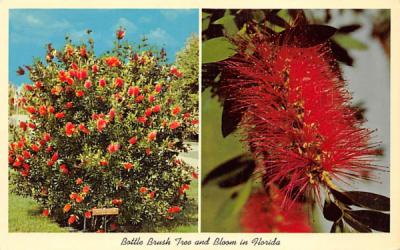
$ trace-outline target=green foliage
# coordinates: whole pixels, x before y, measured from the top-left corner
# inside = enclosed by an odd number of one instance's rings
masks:
[[[202,45],[202,51],[203,55],[202,58],[202,62],[203,64],[216,62],[224,60],[231,57],[232,55],[236,54],[235,48],[236,50],[236,48],[227,38],[223,37],[217,37],[219,38],[214,38],[203,42]]]
[[[89,38],[89,44],[74,45],[67,38],[67,44],[59,52],[49,45],[45,64],[38,59],[30,67],[30,79],[35,84],[24,86],[20,102],[22,107],[30,113],[28,123],[20,123],[15,140],[10,143],[9,156],[9,167],[20,173],[12,179],[18,193],[34,198],[48,214],[62,225],[70,225],[79,229],[83,227],[84,217],[91,218],[91,208],[119,207],[119,214],[111,222],[116,226],[116,230],[139,231],[146,224],[155,227],[178,219],[183,216],[181,211],[188,207],[188,199],[185,192],[192,179],[193,168],[178,159],[179,152],[188,150],[182,139],[191,131],[195,131],[194,116],[188,117],[183,115],[188,111],[181,101],[177,99],[177,90],[173,87],[182,75],[179,70],[165,63],[165,53],[154,51],[142,44],[135,48],[126,42],[116,41],[114,50],[98,58],[93,54],[94,42]],[[100,223],[89,224],[89,230],[96,230],[100,228]]]

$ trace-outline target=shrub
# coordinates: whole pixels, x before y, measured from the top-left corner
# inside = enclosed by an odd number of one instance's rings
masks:
[[[68,225],[81,229],[85,218],[92,218],[91,209],[118,207],[120,212],[112,221],[113,228],[124,230],[140,230],[144,224],[159,225],[176,219],[181,216],[188,203],[185,191],[190,184],[194,169],[177,158],[179,152],[188,150],[183,141],[186,131],[191,131],[196,124],[197,118],[190,114],[185,116],[186,110],[182,109],[181,100],[174,99],[176,89],[171,87],[181,75],[178,69],[165,63],[165,52],[159,53],[142,44],[136,47],[126,42],[122,42],[124,34],[123,30],[118,30],[114,49],[100,56],[94,55],[94,42],[90,38],[88,44],[73,44],[67,37],[66,44],[60,52],[48,45],[46,63],[38,60],[28,67],[30,79],[34,84],[24,86],[18,102],[29,114],[29,121],[20,123],[9,147],[9,167],[20,173],[12,180],[16,190],[21,194],[31,196],[43,206],[43,215],[52,217],[63,225]],[[86,223],[90,230],[98,230],[101,225]]]

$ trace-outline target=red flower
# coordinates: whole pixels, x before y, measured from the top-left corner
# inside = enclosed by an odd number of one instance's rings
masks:
[[[22,153],[25,159],[30,159],[31,157],[31,155],[29,151],[24,150]]]
[[[148,140],[150,141],[154,141],[152,140],[156,139],[157,133],[157,131],[153,131],[148,134]]]
[[[118,77],[119,78],[116,78],[114,83],[116,87],[121,88],[123,87],[123,83],[124,83],[123,79],[122,79]]]
[[[149,198],[152,199],[154,198],[155,194],[155,192],[153,191],[149,193]]]
[[[109,58],[105,58],[106,65],[107,63],[110,68],[115,67],[117,67],[121,65],[121,63],[117,57],[107,57]]]
[[[65,117],[65,113],[63,112],[59,112],[61,113],[56,113],[55,116],[57,119],[60,119]]]
[[[307,213],[300,203],[293,203],[290,209],[284,210],[281,206],[284,196],[274,187],[274,193],[270,195],[260,192],[252,194],[243,208],[240,220],[241,225],[245,232],[259,233],[272,232],[294,232],[298,233],[303,232],[312,232],[312,228],[309,224]]]
[[[68,220],[68,225],[70,225],[74,223],[75,223],[75,222],[77,218],[77,216],[75,215],[71,215]]]
[[[122,29],[118,29],[116,32],[116,36],[118,40],[119,40],[123,39],[125,35],[125,31]]]
[[[112,120],[114,119],[115,115],[115,109],[113,108],[111,108],[108,115],[109,115],[109,119]]]
[[[32,144],[31,147],[32,150],[36,152],[38,152],[40,150],[40,146],[39,148],[36,144]]]
[[[173,108],[172,113],[174,116],[175,116],[181,112],[181,108],[178,106],[177,106]]]
[[[101,166],[107,166],[108,165],[108,161],[104,160],[102,160],[99,162]]]
[[[69,171],[68,167],[64,164],[63,164],[61,165],[60,166],[60,171],[64,174],[68,174],[69,172]]]
[[[26,84],[25,83],[24,88],[29,91],[33,91],[33,87],[30,85]]]
[[[42,117],[43,116],[47,114],[47,107],[43,105],[43,107],[42,105],[39,109],[39,113]]]
[[[25,122],[21,121],[20,120],[19,127],[22,128],[25,132],[27,128],[27,124]]]
[[[64,213],[68,213],[69,212],[71,208],[71,204],[69,203],[67,203],[64,207],[63,209]]]
[[[45,140],[47,142],[51,140],[51,135],[47,133],[44,133],[43,136],[43,140]]]
[[[151,116],[152,112],[152,108],[147,108],[145,112],[145,116],[148,116],[146,117]]]
[[[76,96],[79,97],[85,96],[84,95],[84,91],[82,90],[77,90],[76,92]]]
[[[106,83],[106,80],[104,79],[100,79],[99,82],[99,86],[101,87],[105,87]]]
[[[178,206],[172,206],[174,207],[170,207],[167,212],[170,214],[177,213],[179,213],[181,210],[182,209]]]
[[[35,84],[36,88],[40,89],[41,87],[42,89],[43,83],[39,81],[35,82]]]
[[[98,132],[100,132],[101,133],[106,126],[107,125],[107,121],[101,118],[100,117],[97,121],[97,128]]]
[[[133,168],[133,164],[131,163],[124,163],[123,165],[125,170],[129,170]]]
[[[140,103],[144,100],[145,96],[144,95],[140,95],[136,97],[135,100],[136,103]]]
[[[194,179],[198,179],[198,173],[194,172],[192,172],[192,178]]]
[[[58,72],[59,81],[65,83],[63,82],[67,82],[67,77],[68,79],[67,73],[64,71],[62,70]]]
[[[36,129],[36,125],[33,123],[28,123],[28,127],[32,129]]]
[[[58,156],[59,156],[58,152],[55,152],[52,157],[51,160],[55,162],[56,161],[58,160]]]
[[[69,197],[70,197],[71,200],[75,200],[78,196],[78,194],[74,192],[72,192]]]
[[[84,87],[87,89],[91,88],[92,84],[92,82],[88,80],[86,81],[85,82]]]
[[[55,162],[51,160],[48,160],[47,165],[48,166],[50,167],[54,165]]]
[[[264,177],[268,185],[283,184],[282,192],[288,197],[300,197],[305,194],[311,194],[315,197],[319,197],[320,187],[330,187],[331,179],[335,182],[365,178],[363,172],[378,168],[373,163],[377,144],[370,144],[371,131],[362,127],[362,121],[355,119],[354,110],[349,108],[351,97],[346,89],[339,71],[332,67],[336,63],[329,46],[325,44],[304,48],[285,44],[278,46],[261,36],[250,43],[255,50],[252,57],[245,51],[249,42],[238,42],[238,54],[223,63],[224,71],[229,72],[231,77],[226,78],[222,84],[227,99],[233,100],[232,110],[241,110],[245,112],[241,125],[246,132],[246,140],[252,149],[253,155],[260,160],[260,165],[268,175]],[[285,203],[290,199],[284,199]]]
[[[138,139],[134,136],[129,139],[129,143],[133,145],[136,144],[137,140]]]
[[[77,196],[75,200],[77,203],[81,203],[84,199],[84,197],[83,197],[79,195],[80,196]]]
[[[146,148],[146,155],[150,155],[151,153],[151,149],[150,148]]]
[[[108,146],[107,151],[108,149],[109,153],[114,153],[118,151],[120,147],[120,145],[116,143],[112,143]]]
[[[153,103],[155,99],[156,98],[152,95],[149,95],[148,100],[150,103]]]
[[[133,86],[129,87],[128,91],[128,95],[131,96],[138,96],[140,93],[140,88],[136,86],[132,87]]]
[[[149,190],[147,188],[142,186],[139,190],[140,193],[145,193]]]
[[[49,106],[48,109],[48,113],[54,113],[55,111],[54,107],[53,106]]]
[[[160,93],[162,89],[162,85],[160,84],[156,84],[155,89],[156,92],[159,93]]]
[[[179,194],[181,195],[185,193],[190,187],[188,184],[183,184],[179,189]]]
[[[175,67],[171,67],[170,72],[170,74],[174,75],[179,78],[183,76],[183,73],[180,71]]]
[[[145,124],[147,120],[148,119],[144,116],[140,117],[138,117],[137,120],[139,123]]]
[[[98,71],[98,67],[95,63],[92,67],[92,71],[93,73],[97,73]]]
[[[44,209],[42,212],[42,216],[47,217],[49,216],[49,210],[48,209]]]
[[[195,119],[194,118],[191,122],[192,125],[195,125],[199,123],[199,120]]]
[[[161,106],[159,105],[155,105],[152,110],[155,114],[156,113],[160,112],[161,108]]]
[[[86,47],[82,46],[81,48],[80,46],[80,56],[83,57],[87,57],[87,54]]]
[[[79,71],[78,70],[77,77],[79,80],[85,80],[87,78],[88,74],[86,69],[83,69]]]
[[[65,127],[65,131],[67,136],[70,137],[71,137],[76,130],[75,125],[73,123],[69,122],[68,122]]]
[[[113,205],[118,205],[118,206],[122,204],[123,202],[123,200],[121,199],[113,199],[112,202]]]
[[[83,182],[82,178],[77,178],[75,182],[78,186],[79,185],[83,183]]]
[[[85,213],[85,217],[88,219],[89,219],[93,216],[92,215],[91,211],[86,211]]]
[[[169,124],[171,125],[169,125],[172,130],[176,129],[176,128],[180,127],[181,123],[180,125],[180,122],[176,121],[174,121]]]
[[[82,190],[83,193],[85,194],[89,193],[90,189],[90,186],[86,185],[85,185]]]
[[[48,146],[46,149],[46,152],[49,153],[53,150],[53,147],[52,146]]]
[[[86,134],[89,134],[90,132],[85,126],[84,124],[80,124],[78,127],[80,131],[81,131]]]
[[[36,113],[36,109],[32,106],[28,106],[27,108],[26,106],[26,111],[31,114],[32,114]]]

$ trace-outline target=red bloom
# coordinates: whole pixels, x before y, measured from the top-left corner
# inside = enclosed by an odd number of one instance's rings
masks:
[[[99,82],[99,86],[101,87],[105,87],[106,83],[106,80],[104,79],[100,79]]]
[[[149,190],[147,188],[142,186],[139,190],[140,193],[145,193]]]
[[[115,115],[115,109],[113,108],[111,108],[108,115],[109,115],[109,119],[112,120],[114,119]]]
[[[43,116],[47,114],[47,110],[46,105],[45,107],[44,105],[40,107],[39,109],[39,113],[42,117]]]
[[[101,133],[106,126],[107,125],[107,121],[101,118],[100,117],[97,121],[97,130]]]
[[[55,116],[57,119],[60,119],[65,117],[65,113],[63,112],[59,112],[61,113],[56,113]]]
[[[75,223],[75,222],[77,218],[77,216],[75,215],[71,215],[68,220],[68,224],[70,225],[74,223]]]
[[[36,82],[35,83],[36,88],[39,88],[37,89],[42,88],[43,84],[42,82],[38,81]]]
[[[136,144],[137,140],[138,139],[134,136],[129,139],[129,143],[133,145]]]
[[[71,137],[76,130],[75,125],[73,123],[69,122],[68,122],[65,127],[65,131],[67,136],[70,137]]]
[[[145,116],[149,117],[150,115],[151,117],[152,112],[152,108],[147,108],[145,111]]]
[[[49,106],[48,109],[48,113],[54,113],[55,111],[54,107],[53,106]]]
[[[81,48],[80,46],[80,56],[83,57],[87,57],[87,54],[86,47],[82,46]]]
[[[48,209],[44,209],[42,212],[42,216],[47,217],[49,216],[49,210]]]
[[[160,93],[162,89],[162,85],[161,84],[157,84],[155,87],[155,91],[158,93]]]
[[[195,119],[194,118],[191,122],[192,125],[195,125],[199,123],[199,120]]]
[[[140,92],[140,88],[136,86],[133,87],[132,85],[131,87],[129,87],[128,91],[128,95],[131,96],[138,96]]]
[[[153,191],[149,193],[149,198],[152,199],[154,198],[155,194],[155,192]]]
[[[32,129],[36,129],[36,125],[33,123],[28,123],[28,127]]]
[[[133,164],[131,163],[124,163],[123,166],[125,170],[129,170],[133,168]]]
[[[108,149],[109,153],[114,153],[118,151],[120,147],[121,146],[117,143],[112,143],[108,146],[107,151]]]
[[[91,88],[92,84],[92,82],[88,80],[86,81],[85,82],[84,87],[87,89]]]
[[[87,78],[88,74],[86,69],[83,69],[77,72],[77,78],[80,80],[85,80]]]
[[[74,192],[72,192],[69,197],[70,197],[71,200],[75,200],[78,196],[78,194]]]
[[[19,127],[22,128],[25,132],[27,128],[27,124],[25,122],[21,121],[20,120]]]
[[[170,207],[167,212],[170,214],[177,213],[179,213],[181,210],[182,209],[178,206],[172,206],[174,207]]]
[[[79,127],[79,130],[86,134],[89,134],[91,132],[87,129],[89,128],[86,128],[84,124],[81,124],[77,127]]]
[[[192,172],[192,178],[194,179],[198,179],[198,173],[194,172]]]
[[[150,148],[146,148],[146,155],[150,155],[152,153]]]
[[[152,110],[155,114],[156,113],[160,112],[161,108],[161,106],[159,105],[155,105]]]
[[[75,182],[78,186],[79,185],[83,183],[83,182],[82,178],[77,178]]]
[[[84,91],[82,90],[77,90],[76,92],[76,96],[79,97],[85,96],[84,95]]]
[[[48,166],[50,167],[54,165],[55,162],[51,160],[48,160],[47,165]]]
[[[52,157],[51,160],[55,162],[56,161],[57,161],[59,156],[58,152],[55,152]]]
[[[171,66],[170,73],[171,74],[179,78],[183,76],[183,73],[177,69],[177,68],[173,66],[172,68]]]
[[[69,173],[69,169],[68,169],[67,165],[63,164],[61,165],[60,166],[60,171],[64,174],[68,174]]]
[[[40,146],[39,148],[36,144],[32,144],[31,147],[32,150],[36,152],[38,152],[40,150]]]
[[[190,187],[188,184],[183,184],[179,189],[179,194],[181,195],[185,193]]]
[[[136,103],[139,103],[143,101],[145,97],[144,95],[140,95],[136,97],[135,100]]]
[[[153,131],[149,133],[148,136],[148,140],[151,141],[155,140],[157,135],[157,131]]]
[[[52,146],[48,146],[46,150],[47,153],[50,153],[53,149],[53,147]]]
[[[84,199],[84,196],[83,198],[80,194],[79,196],[77,196],[75,200],[77,203],[81,203]]]
[[[105,61],[107,65],[111,68],[113,67],[117,67],[121,65],[121,63],[117,57],[107,57],[109,58],[105,58]]]
[[[177,106],[173,108],[172,113],[174,116],[175,116],[181,112],[181,108],[178,106]]]
[[[306,193],[314,193],[318,198],[320,186],[329,186],[332,178],[336,181],[345,181],[345,179],[360,179],[364,178],[362,173],[376,168],[372,162],[376,145],[369,143],[371,131],[361,127],[362,122],[355,119],[354,110],[349,108],[351,99],[338,70],[331,66],[336,63],[328,46],[323,44],[305,48],[284,44],[277,46],[261,36],[249,42],[256,51],[251,55],[247,54],[248,42],[238,42],[238,54],[223,63],[224,71],[231,72],[229,77],[222,83],[226,98],[232,100],[232,112],[243,111],[246,118],[242,120],[241,125],[246,132],[246,139],[253,151],[254,157],[260,160],[260,164],[268,175],[266,179],[269,185],[276,183],[284,185],[282,190],[286,196],[296,198]]]
[[[25,159],[30,159],[31,157],[31,155],[29,151],[24,150],[22,153]]]
[[[71,208],[71,204],[69,203],[65,205],[63,209],[64,213],[65,213],[69,212]]]
[[[108,161],[104,160],[102,160],[99,162],[101,166],[107,166],[108,165]]]
[[[36,112],[36,111],[35,107],[31,106],[27,106],[29,107],[26,107],[26,111],[31,114],[37,113]]]
[[[123,87],[123,83],[124,83],[123,79],[122,79],[118,77],[119,78],[116,78],[114,83],[116,87],[121,88]]]
[[[86,185],[85,185],[82,190],[82,191],[84,194],[88,194],[90,190],[90,186]]]
[[[147,120],[148,119],[144,116],[140,117],[138,117],[137,120],[139,123],[145,124],[145,123]]]
[[[85,213],[85,217],[88,219],[89,219],[93,216],[92,215],[91,211],[86,211]]]
[[[180,125],[180,122],[176,121],[174,121],[169,124],[171,125],[169,125],[172,130],[176,129],[176,128],[180,127],[181,123]]]
[[[152,95],[149,95],[148,100],[150,103],[153,103],[155,99],[156,98]]]
[[[43,136],[43,140],[45,140],[47,142],[51,140],[51,135],[47,133],[44,133]]]
[[[92,71],[93,73],[97,73],[98,71],[98,67],[95,63],[92,67]]]
[[[113,199],[112,202],[113,205],[118,205],[118,206],[122,204],[123,202],[123,200],[121,199]]]
[[[240,222],[245,232],[259,233],[272,232],[312,232],[312,228],[309,224],[307,213],[300,203],[294,203],[290,209],[284,210],[281,206],[284,196],[276,189],[274,189],[274,193],[270,195],[260,192],[251,195],[242,210]]]
[[[119,40],[123,39],[125,35],[125,31],[122,29],[118,29],[116,32],[116,36],[118,40]]]
[[[24,88],[29,91],[33,91],[33,87],[30,85],[26,84],[25,83]]]

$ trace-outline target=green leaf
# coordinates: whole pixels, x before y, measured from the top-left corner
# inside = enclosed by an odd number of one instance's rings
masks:
[[[358,40],[354,38],[349,35],[339,34],[337,34],[333,36],[333,40],[337,42],[340,46],[347,49],[365,50],[369,47],[367,45]]]
[[[218,216],[215,216],[221,220],[221,223],[224,223],[224,221],[232,219],[234,216],[238,215],[242,208],[245,204],[249,197],[251,193],[252,187],[252,179],[249,179],[239,190],[237,195],[233,198],[228,199],[222,206],[218,213]]]
[[[210,18],[204,18],[206,19],[202,19],[202,31],[204,31],[208,29],[210,22]]]
[[[231,43],[227,38],[223,37],[218,37],[203,42],[202,45],[202,63],[207,64],[205,63],[209,63],[218,62],[227,59],[236,54],[236,46]]]
[[[342,217],[343,213],[342,211],[334,202],[326,200],[323,208],[323,212],[324,218],[328,219],[327,220],[336,222],[337,221]]]
[[[228,14],[217,20],[212,23],[214,24],[218,24],[223,26],[227,34],[227,35],[231,35],[235,34],[239,31],[237,26],[234,20],[235,18],[235,16]]]
[[[351,226],[351,227],[359,232],[364,233],[372,232],[372,230],[368,227],[364,225],[358,221],[354,219],[354,218],[347,214],[345,214],[344,217],[343,217],[347,224]]]
[[[278,16],[284,20],[288,23],[292,22],[291,21],[291,15],[290,17],[289,12],[287,9],[283,9],[281,10],[277,13],[277,17]]]
[[[211,17],[211,14],[210,13],[202,12],[202,19],[205,19]]]
[[[372,229],[379,231],[386,232],[390,232],[390,215],[376,211],[366,210],[358,210],[356,211],[350,211],[348,212],[350,216],[359,222],[367,226]]]

